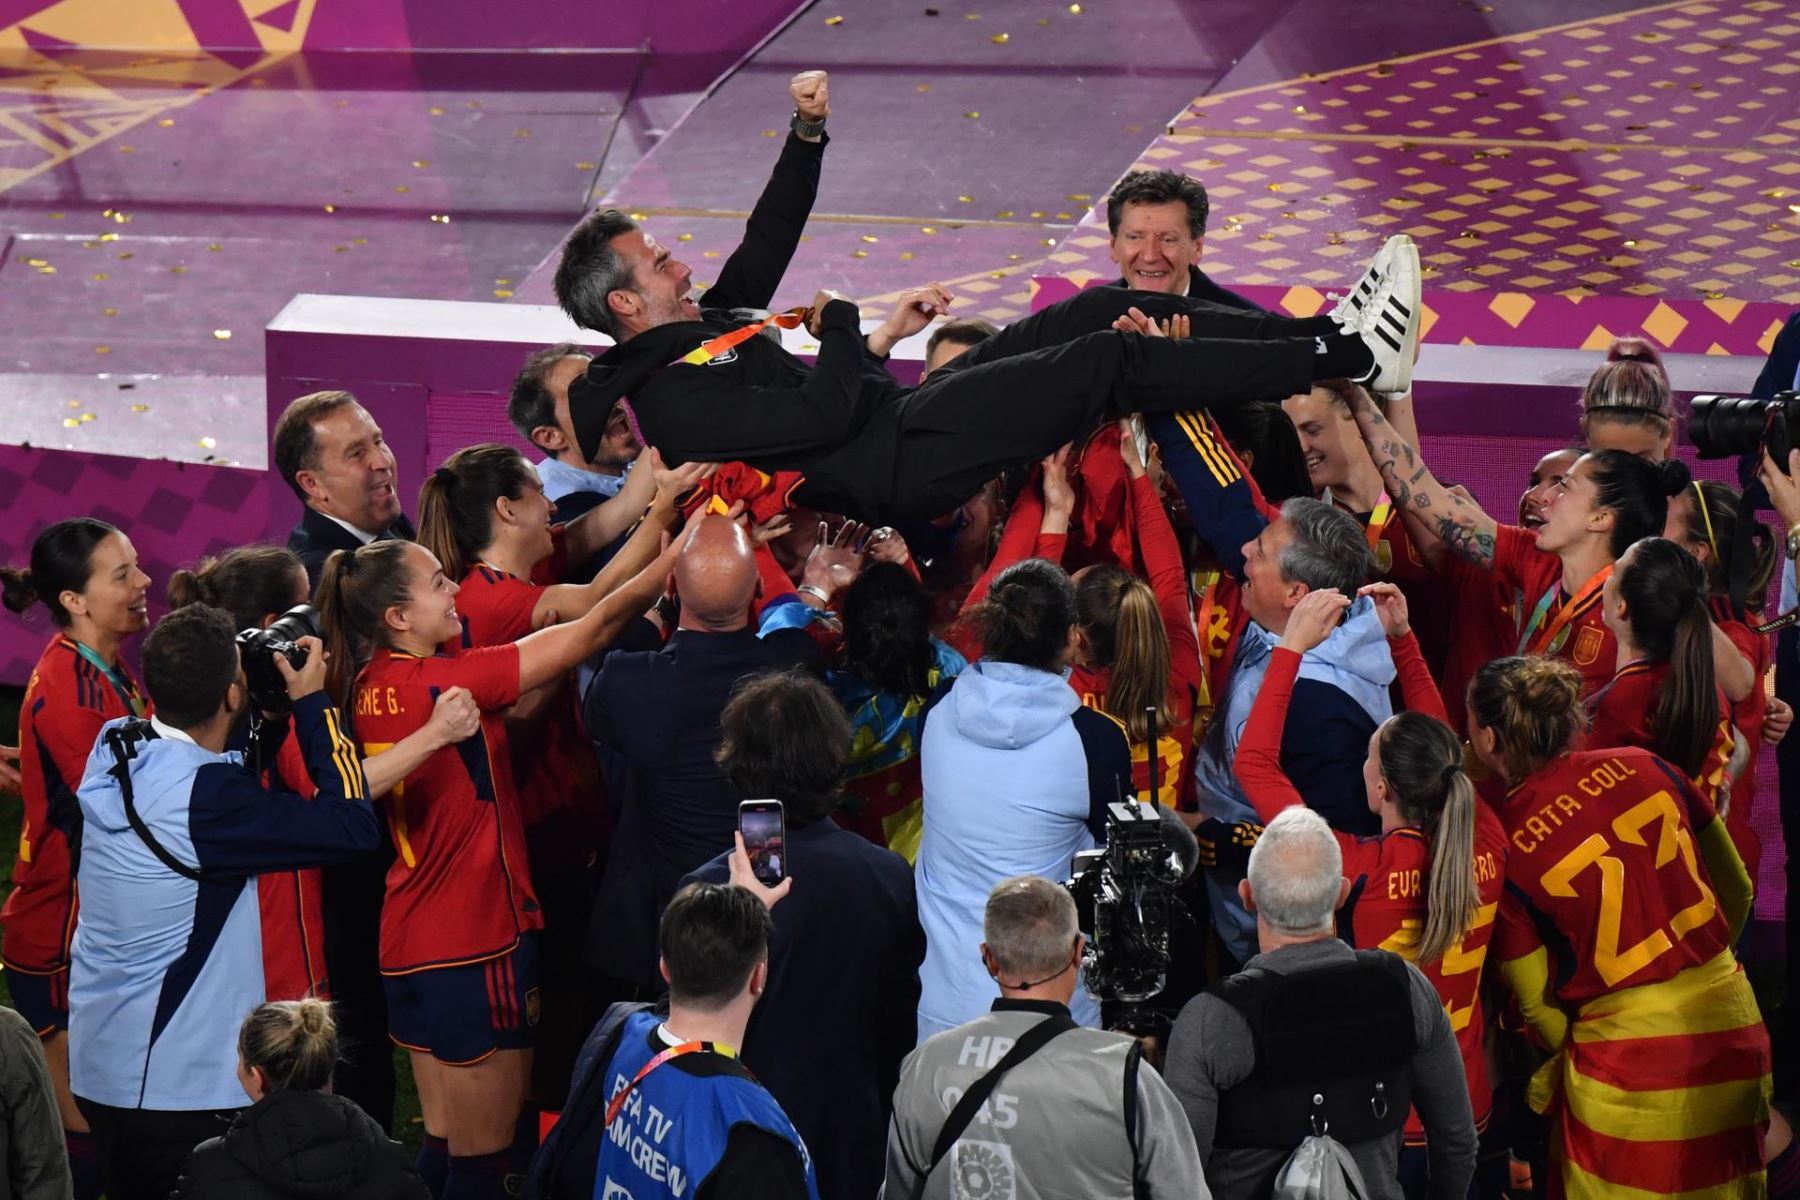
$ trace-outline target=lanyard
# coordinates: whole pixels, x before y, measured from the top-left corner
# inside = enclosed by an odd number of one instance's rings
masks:
[[[1384,534],[1394,515],[1393,502],[1384,488],[1371,514],[1365,528],[1365,536],[1372,551],[1381,542]]]
[[[1223,575],[1222,570],[1195,570],[1193,579],[1196,590],[1201,594],[1196,623],[1197,637],[1201,653],[1200,694],[1198,708],[1211,708],[1211,687],[1210,630]]]
[[[128,712],[133,716],[140,717],[144,715],[142,700],[117,668],[106,663],[98,654],[81,642],[69,639],[79,655],[101,671]]]
[[[1559,583],[1552,583],[1543,595],[1521,632],[1517,653],[1521,655],[1557,655],[1567,640],[1570,622],[1591,608],[1605,582],[1613,570],[1613,564],[1609,564],[1587,581],[1572,598],[1559,609],[1546,628],[1539,630],[1559,588]]]
[[[610,1128],[632,1091],[657,1068],[669,1061],[687,1054],[700,1052],[709,1053],[732,1059],[737,1057],[735,1050],[728,1046],[709,1042],[691,1041],[665,1049],[653,1057],[639,1070],[631,1081],[612,1098],[606,1109],[604,1128]]]
[[[680,357],[670,364],[702,365],[736,347],[772,324],[784,329],[795,329],[807,320],[811,310],[804,308],[795,308],[780,313],[776,313],[765,319],[733,330],[705,342],[694,350]]]

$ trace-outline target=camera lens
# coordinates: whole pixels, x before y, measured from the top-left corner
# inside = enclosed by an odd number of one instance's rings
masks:
[[[267,637],[272,641],[296,642],[303,637],[323,637],[317,610],[309,605],[299,605],[287,611],[264,631]]]
[[[1738,397],[1710,395],[1695,397],[1690,404],[1688,436],[1702,458],[1736,457],[1756,449],[1762,439],[1767,417],[1768,401]]]

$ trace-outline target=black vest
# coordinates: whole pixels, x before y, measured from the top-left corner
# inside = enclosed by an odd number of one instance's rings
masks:
[[[1255,968],[1215,983],[1208,991],[1238,1010],[1250,1027],[1255,1057],[1251,1076],[1220,1096],[1216,1144],[1221,1147],[1290,1150],[1312,1134],[1327,1134],[1346,1146],[1400,1131],[1410,1110],[1411,1060],[1415,1047],[1411,976],[1403,959],[1385,951],[1359,950],[1352,962],[1285,975]]]

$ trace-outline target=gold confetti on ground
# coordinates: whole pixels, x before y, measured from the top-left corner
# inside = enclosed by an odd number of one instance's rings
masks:
[[[180,265],[170,267],[170,273],[180,275],[187,273],[187,267]]]
[[[111,354],[111,347],[108,345],[99,345],[94,348],[94,353],[101,355]]]
[[[66,214],[62,212],[52,212],[48,214],[50,219],[57,220],[65,220]]]
[[[920,93],[927,93],[931,91],[932,87],[931,83],[921,83],[916,85],[916,91]]]
[[[531,132],[528,128],[520,127],[514,129],[514,136],[517,138],[527,138],[531,137]]]
[[[766,129],[761,131],[761,136],[768,138],[773,138],[778,136],[778,130],[772,129]]]
[[[1008,43],[1010,39],[1009,33],[1000,33],[991,36],[990,41],[998,45],[1003,45]]]
[[[135,403],[130,406],[130,410],[135,413],[145,413],[150,411],[150,406],[145,403]]]
[[[101,309],[101,314],[106,317],[116,317],[118,314],[118,309],[113,307],[109,307]]]
[[[921,233],[928,236],[936,235],[937,231],[936,227],[926,226],[920,229]]]
[[[514,294],[512,289],[498,288],[493,291],[494,296],[502,299],[511,298]]]
[[[401,184],[395,186],[394,191],[397,193],[407,193],[411,190],[408,185]]]
[[[79,426],[80,422],[75,418],[67,417],[62,420],[63,427],[68,428],[74,428]]]
[[[426,169],[430,165],[428,160],[420,159],[412,160],[412,166],[416,169]]]
[[[101,272],[96,272],[89,277],[93,281],[100,282],[107,281],[109,277],[107,273]]]
[[[333,204],[327,204],[323,206],[323,211],[328,214],[335,213],[337,207]]]
[[[693,240],[693,234],[689,233],[683,233],[677,236],[678,242],[689,242]]]
[[[445,115],[446,110],[442,107],[433,105],[428,110],[428,115],[435,117],[439,117]]]
[[[979,111],[968,111],[963,114],[964,119],[979,119],[980,115],[981,115]]]
[[[164,118],[158,121],[158,126],[164,128],[171,127],[175,124],[175,120],[172,118]]]
[[[1083,11],[1083,6],[1078,3],[1073,3],[1068,6],[1068,11],[1074,15],[1080,15]]]
[[[957,198],[960,203],[973,203],[975,197],[968,195],[961,195]]]
[[[899,254],[899,259],[903,261],[908,261],[916,257],[913,251],[904,251]]]
[[[597,164],[589,162],[579,162],[575,164],[576,169],[585,172],[590,172],[597,169]]]
[[[209,436],[204,436],[199,439],[197,444],[202,448],[210,450],[215,448],[216,444],[216,438]]]
[[[852,256],[861,259],[868,257],[868,252],[863,250],[856,250],[852,252]]]
[[[861,241],[868,243],[876,243],[878,240],[877,236],[864,234],[866,235],[861,235]]]
[[[845,19],[842,15],[837,15],[826,18],[824,23],[828,26],[837,26],[843,24]]]
[[[211,335],[217,340],[223,341],[230,340],[232,336],[232,331],[228,329],[214,329]]]
[[[223,250],[222,244],[215,243],[207,245],[207,250],[210,252],[219,252]]]
[[[430,220],[434,223],[448,224],[451,223],[451,216],[448,214],[430,214]]]

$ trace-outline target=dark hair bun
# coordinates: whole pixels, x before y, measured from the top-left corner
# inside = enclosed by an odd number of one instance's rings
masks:
[[[1668,496],[1677,495],[1689,486],[1692,480],[1691,472],[1685,463],[1678,459],[1670,458],[1658,464],[1658,474],[1664,494]]]
[[[24,613],[37,601],[37,595],[32,583],[32,574],[29,568],[0,567],[0,602],[9,610],[15,613]]]

